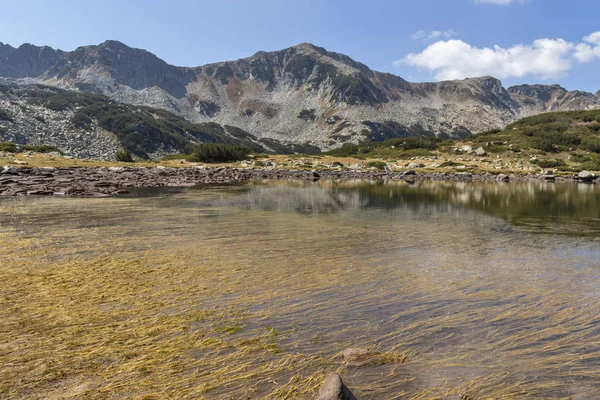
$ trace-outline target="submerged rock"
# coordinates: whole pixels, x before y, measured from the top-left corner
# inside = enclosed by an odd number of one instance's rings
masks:
[[[325,381],[318,394],[317,400],[356,400],[356,398],[348,388],[346,387],[341,378],[337,373],[332,373]]]
[[[349,348],[343,351],[343,356],[344,362],[347,366],[354,367],[359,367],[373,365],[378,365],[382,363],[384,355],[382,353],[371,351],[361,348]]]
[[[356,367],[356,368],[389,364],[400,364],[406,362],[406,355],[393,352],[391,353],[373,351],[362,348],[348,348],[342,352],[344,363],[347,367]]]

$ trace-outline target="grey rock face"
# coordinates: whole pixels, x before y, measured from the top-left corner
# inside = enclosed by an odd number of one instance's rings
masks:
[[[65,54],[59,50],[55,50],[47,46],[38,47],[30,44],[24,44],[17,48],[11,46],[0,42],[0,76],[4,77],[15,78],[37,77],[41,75],[61,60]]]
[[[520,109],[520,115],[525,116],[534,115],[541,112],[560,111],[566,111],[590,109],[599,107],[598,97],[594,94],[580,91],[568,91],[564,88],[558,85],[520,85],[507,88],[507,90],[515,101],[519,104]]]

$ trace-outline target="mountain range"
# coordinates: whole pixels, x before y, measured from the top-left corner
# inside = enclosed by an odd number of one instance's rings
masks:
[[[0,76],[6,81],[18,84],[41,84],[62,89],[75,90],[104,95],[117,102],[167,110],[196,124],[211,123],[239,128],[258,140],[269,150],[268,143],[299,144],[317,147],[323,150],[338,147],[346,143],[419,135],[462,138],[475,133],[502,127],[520,118],[544,112],[600,108],[599,95],[580,91],[569,91],[558,85],[522,85],[504,88],[499,80],[490,76],[460,80],[425,83],[413,83],[393,74],[375,71],[345,55],[328,51],[312,44],[304,43],[279,51],[269,52],[261,51],[247,58],[195,67],[172,66],[146,50],[132,48],[117,41],[107,41],[99,45],[81,47],[69,52],[26,44],[16,48],[0,42]]]

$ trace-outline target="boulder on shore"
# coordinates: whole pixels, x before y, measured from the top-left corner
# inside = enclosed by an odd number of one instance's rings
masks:
[[[424,164],[415,162],[410,162],[412,163],[407,164],[407,168],[411,169],[418,168],[423,168],[424,166]]]
[[[597,176],[589,171],[584,170],[579,172],[578,177],[577,175],[578,180],[585,182],[593,182],[596,178],[597,180]]]
[[[475,150],[475,154],[478,156],[487,156],[487,152],[485,151],[483,147],[480,147]]]

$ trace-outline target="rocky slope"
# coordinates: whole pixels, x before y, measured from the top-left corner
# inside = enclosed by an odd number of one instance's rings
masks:
[[[257,152],[274,151],[289,153],[296,151],[310,152],[310,148],[288,147],[270,140],[268,145],[255,136],[235,127],[211,122],[195,124],[163,109],[119,103],[103,95],[61,89],[35,84],[25,85],[0,80],[0,142],[13,142],[18,144],[49,145],[57,146],[68,155],[85,158],[113,160],[117,151],[126,148],[141,159],[156,158],[167,154],[189,152],[195,143],[213,142],[247,146]]]
[[[16,48],[0,43],[0,76],[59,87],[103,94],[121,102],[166,109],[195,123],[212,122],[241,128],[267,144],[274,139],[283,143],[309,144],[327,149],[366,139],[376,140],[413,135],[436,135],[460,137],[494,128],[500,128],[521,117],[548,111],[600,108],[600,99],[591,93],[569,92],[557,85],[523,85],[505,89],[499,80],[489,77],[431,83],[412,83],[392,74],[374,71],[347,56],[305,43],[276,52],[259,52],[248,58],[191,68],[171,66],[145,50],[135,49],[115,41],[108,41],[99,45],[80,47],[70,53],[26,44]]]
[[[591,93],[580,91],[568,91],[564,88],[558,85],[520,85],[509,87],[507,90],[513,99],[518,102],[521,107],[520,116],[530,116],[544,112],[559,111],[574,111],[579,110],[594,109],[599,107],[599,100],[597,96]]]

